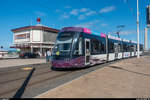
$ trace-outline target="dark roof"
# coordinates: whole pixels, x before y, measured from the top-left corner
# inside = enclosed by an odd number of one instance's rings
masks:
[[[22,27],[10,30],[13,32],[23,31],[24,30],[35,29],[48,31],[58,33],[59,31],[60,30],[56,29],[44,26],[24,26],[26,27]]]

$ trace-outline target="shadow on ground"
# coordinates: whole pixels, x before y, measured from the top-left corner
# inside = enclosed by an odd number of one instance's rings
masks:
[[[137,72],[129,70],[116,66],[107,66],[115,69],[117,69],[122,70],[133,73],[138,74],[143,76],[147,76],[150,77],[150,74],[148,74]]]
[[[13,97],[14,98],[21,98],[21,97],[23,94],[27,85],[28,85],[29,81],[32,76],[32,75],[35,70],[35,68],[33,68],[26,79],[22,85],[18,90]]]

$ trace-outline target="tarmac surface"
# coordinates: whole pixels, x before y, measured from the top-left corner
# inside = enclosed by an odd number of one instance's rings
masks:
[[[13,63],[15,66],[9,66],[8,68],[9,63],[7,63],[6,64],[4,68],[0,68],[0,98],[31,98],[43,93],[51,89],[53,89],[59,86],[75,79],[83,75],[98,69],[115,62],[111,62],[99,65],[92,67],[73,70],[51,70],[51,64],[49,63],[31,64],[16,66],[18,63],[17,60],[9,59],[9,61],[8,62],[14,61]],[[32,63],[32,59],[21,59],[25,61],[30,60],[31,60]],[[40,60],[38,59],[33,59],[36,60]],[[42,58],[41,60],[43,60]],[[4,59],[3,61],[5,61]]]
[[[4,68],[8,67],[19,66],[24,65],[35,64],[46,63],[46,60],[44,59],[36,58],[32,59],[34,58],[30,59],[8,59],[0,60],[0,68]]]
[[[73,80],[57,87],[46,92],[35,97],[36,98],[150,98],[150,56],[142,56],[140,59],[136,58],[127,59],[108,65],[102,68],[96,70],[84,75],[80,76],[80,77]]]

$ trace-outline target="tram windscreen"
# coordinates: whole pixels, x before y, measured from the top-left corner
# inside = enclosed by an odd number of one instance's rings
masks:
[[[71,47],[72,46],[72,42],[75,32],[62,32],[60,33],[59,34],[57,38],[56,43],[56,44],[53,50],[53,54],[55,55],[56,54],[57,56],[56,52],[60,52],[59,53],[58,55],[62,56],[66,56],[70,55]]]

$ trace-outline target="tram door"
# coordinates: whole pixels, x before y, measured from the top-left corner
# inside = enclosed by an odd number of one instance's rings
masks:
[[[85,65],[89,65],[90,63],[90,40],[89,39],[85,39]]]
[[[115,59],[118,59],[118,51],[119,53],[118,47],[118,43],[114,43],[114,47]]]

